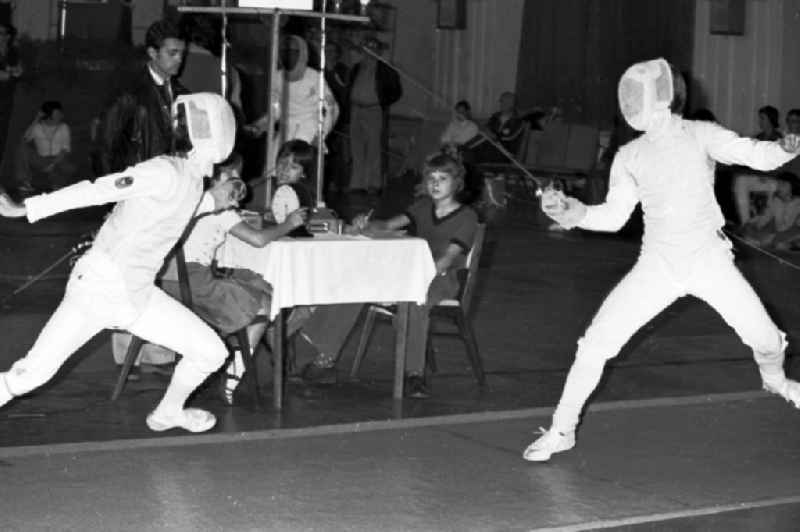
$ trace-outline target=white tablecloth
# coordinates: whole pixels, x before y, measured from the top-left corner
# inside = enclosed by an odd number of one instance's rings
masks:
[[[262,248],[255,248],[234,237],[229,237],[217,253],[220,266],[246,268],[262,276],[273,288],[270,318],[274,320],[280,309],[301,305],[407,301],[421,304],[425,301],[429,285],[435,274],[434,262],[426,241],[418,238],[398,238],[370,239],[361,236],[326,235],[314,238],[284,239],[273,242]]]

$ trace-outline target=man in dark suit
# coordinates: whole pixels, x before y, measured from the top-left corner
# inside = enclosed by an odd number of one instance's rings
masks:
[[[145,43],[148,62],[136,71],[133,77],[125,76],[124,84],[117,90],[113,91],[111,100],[101,120],[101,131],[97,139],[99,143],[97,171],[101,175],[122,170],[127,167],[156,156],[174,151],[170,111],[172,102],[177,96],[188,92],[175,79],[181,67],[186,49],[186,43],[177,26],[170,21],[162,20],[151,25],[147,30]]]

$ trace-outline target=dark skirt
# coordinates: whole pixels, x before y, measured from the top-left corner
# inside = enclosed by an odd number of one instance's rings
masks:
[[[222,334],[230,334],[250,324],[259,313],[264,314],[268,309],[271,299],[271,286],[261,277],[248,269],[228,269],[224,275],[216,276],[210,267],[189,261],[187,268],[192,300],[192,310],[205,321]],[[162,282],[163,291],[180,300],[179,282],[166,280]]]

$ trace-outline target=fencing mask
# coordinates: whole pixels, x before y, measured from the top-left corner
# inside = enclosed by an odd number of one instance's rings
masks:
[[[666,60],[660,58],[653,60],[637,63],[628,68],[622,76],[618,86],[618,98],[621,112],[627,123],[633,128],[639,131],[648,131],[657,127],[668,119],[671,113],[670,106],[674,96],[673,80],[670,65]]]
[[[211,165],[221,162],[226,159],[231,152],[235,141],[236,123],[232,109],[223,97],[214,93],[195,93],[178,96],[173,104],[173,116],[184,115],[188,136],[192,146],[187,155],[190,159],[205,165]]]

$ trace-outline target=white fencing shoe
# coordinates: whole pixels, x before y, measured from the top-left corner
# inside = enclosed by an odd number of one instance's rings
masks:
[[[528,461],[543,462],[549,460],[553,454],[571,449],[575,446],[575,432],[562,433],[552,429],[547,430],[540,428],[541,436],[527,447],[523,453],[523,458]]]
[[[190,408],[174,413],[166,414],[155,411],[151,412],[146,418],[146,422],[149,428],[154,431],[160,432],[176,428],[182,428],[190,432],[196,433],[208,431],[216,425],[216,417],[211,413],[202,409]]]
[[[800,409],[800,383],[791,379],[785,378],[779,384],[774,384],[764,381],[763,385],[763,389],[774,394],[779,395],[789,402],[793,404],[794,407]]]

